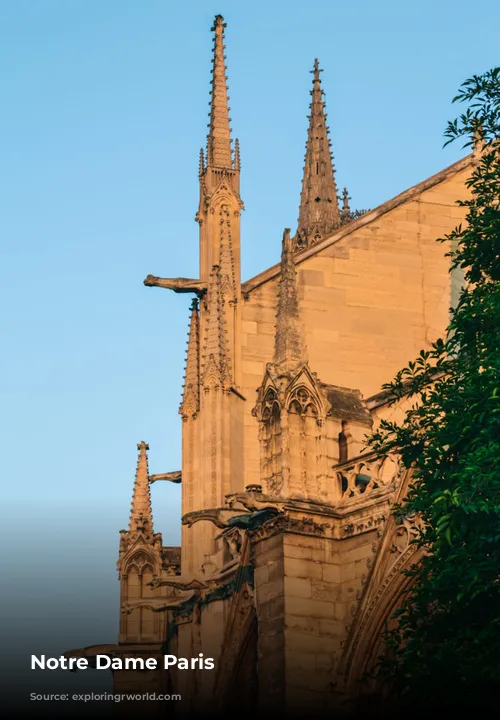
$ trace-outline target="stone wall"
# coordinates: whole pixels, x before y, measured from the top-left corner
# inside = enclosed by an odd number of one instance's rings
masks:
[[[255,594],[259,629],[258,652],[259,697],[262,708],[284,707],[294,711],[300,709],[309,710],[335,707],[336,698],[332,684],[342,648],[362,584],[362,579],[368,572],[367,564],[372,557],[375,530],[358,536],[339,540],[315,537],[289,532],[282,532],[255,544]]]

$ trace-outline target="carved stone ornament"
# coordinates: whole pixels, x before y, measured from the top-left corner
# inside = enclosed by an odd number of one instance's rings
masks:
[[[310,517],[295,518],[285,514],[283,514],[265,523],[253,531],[249,531],[250,538],[255,541],[266,539],[281,532],[291,532],[310,536],[321,537],[325,535],[326,529],[330,527],[330,523],[319,523]]]

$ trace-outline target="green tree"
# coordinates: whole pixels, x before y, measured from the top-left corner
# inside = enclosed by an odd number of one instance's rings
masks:
[[[407,498],[394,512],[404,515],[418,513],[425,525],[416,543],[427,550],[423,562],[408,572],[415,579],[397,614],[397,629],[386,638],[392,650],[379,668],[392,692],[406,708],[471,708],[500,703],[500,504],[500,67],[465,81],[453,102],[464,102],[466,110],[445,129],[446,144],[462,137],[465,146],[474,147],[476,159],[469,181],[470,199],[456,203],[466,209],[466,221],[439,241],[448,243],[451,269],[464,272],[464,286],[451,317],[446,337],[436,342],[384,387],[395,400],[410,396],[415,400],[401,425],[384,421],[370,443],[379,453],[400,452],[404,465],[415,472]]]

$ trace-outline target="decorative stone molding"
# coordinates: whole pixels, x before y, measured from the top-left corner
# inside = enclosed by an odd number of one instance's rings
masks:
[[[278,517],[265,523],[253,531],[249,531],[249,535],[253,542],[257,542],[271,537],[279,533],[291,532],[309,536],[324,537],[327,529],[331,527],[329,523],[320,523],[310,517],[295,518],[288,515],[279,515]]]

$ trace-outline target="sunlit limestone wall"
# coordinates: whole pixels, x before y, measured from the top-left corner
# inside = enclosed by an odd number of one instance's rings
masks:
[[[376,531],[372,530],[360,535],[339,540],[310,536],[291,532],[279,533],[255,544],[255,592],[259,630],[258,653],[259,702],[262,710],[277,709],[304,712],[332,708],[332,680],[337,669],[347,628],[352,620],[351,610],[355,605],[372,554]]]

